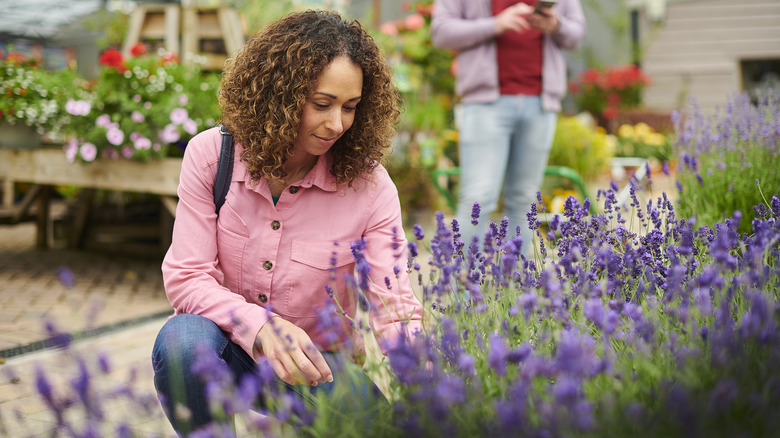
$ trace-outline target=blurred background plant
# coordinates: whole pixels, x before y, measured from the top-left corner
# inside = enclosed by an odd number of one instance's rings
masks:
[[[674,112],[673,119],[678,137],[673,150],[679,161],[677,167],[677,184],[679,191],[680,213],[688,217],[697,217],[701,223],[711,225],[733,215],[736,210],[742,213],[739,232],[750,232],[752,218],[757,215],[752,206],[767,202],[766,199],[780,188],[780,112],[780,96],[772,94],[763,95],[754,105],[746,92],[731,96],[725,108],[708,116],[701,112],[694,101],[685,112]]]
[[[40,61],[14,51],[4,53],[0,49],[0,121],[13,125],[22,124],[34,130],[40,135],[52,130],[60,129],[64,123],[63,116],[64,102],[73,95],[81,80],[75,70],[69,68],[53,71],[48,71],[42,67]]]
[[[378,30],[372,30],[373,36],[386,55],[394,71],[395,82],[402,99],[402,116],[398,127],[399,133],[394,150],[388,161],[388,169],[399,187],[399,192],[404,193],[402,206],[404,211],[436,208],[440,199],[430,178],[431,167],[457,163],[456,134],[452,131],[454,99],[453,55],[451,51],[439,49],[432,44],[430,30],[431,15],[433,6],[433,1],[404,2],[405,18],[383,23]]]
[[[609,121],[617,117],[620,111],[640,107],[642,103],[642,92],[645,86],[649,85],[651,80],[640,68],[634,65],[610,66],[602,68],[592,67],[579,74],[576,79],[570,82],[569,89],[578,108],[591,114],[598,120],[600,125],[607,127]]]
[[[558,119],[552,147],[548,161],[548,165],[565,166],[575,170],[587,184],[595,181],[609,169],[609,162],[613,155],[612,147],[604,129],[598,126],[594,126],[592,119],[586,116],[565,116],[561,115]]]
[[[132,48],[132,56],[126,60],[118,49],[110,48],[103,52],[100,58],[100,73],[98,78],[85,84],[83,98],[69,100],[66,105],[68,122],[61,133],[67,141],[65,149],[69,161],[91,162],[99,158],[117,159],[122,158],[142,161],[174,155],[180,155],[189,139],[200,131],[215,125],[220,112],[217,100],[218,74],[205,74],[196,66],[183,66],[175,53],[147,53],[146,45],[139,43]]]
[[[633,157],[652,158],[660,162],[668,161],[671,157],[671,153],[673,140],[673,136],[671,135],[658,132],[646,123],[640,122],[634,125],[628,124],[623,124],[618,127],[616,134],[616,146],[614,152],[614,156],[619,157]]]

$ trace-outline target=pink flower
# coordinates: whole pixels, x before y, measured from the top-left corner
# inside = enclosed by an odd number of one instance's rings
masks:
[[[133,150],[130,146],[125,146],[121,149],[121,153],[124,158],[129,159],[133,156],[134,151]]]
[[[193,120],[188,118],[183,124],[183,128],[185,131],[191,135],[195,135],[197,132],[197,124]]]
[[[92,162],[97,156],[97,148],[94,144],[90,143],[85,143],[80,146],[79,151],[79,155],[80,153],[82,159],[88,162]]]
[[[106,137],[109,142],[113,145],[117,146],[121,145],[124,140],[124,134],[121,130],[114,127],[110,127],[107,132]]]
[[[77,157],[78,151],[78,143],[76,139],[71,139],[67,144],[63,145],[63,151],[65,152],[66,158],[68,162],[73,163]]]
[[[84,116],[88,115],[91,109],[91,105],[89,102],[81,100],[75,100],[71,98],[67,102],[65,106],[65,110],[70,114],[80,116]]]
[[[173,143],[177,142],[180,138],[180,134],[177,128],[173,124],[168,124],[161,132],[160,130],[159,136],[160,140],[166,143]]]
[[[185,94],[181,94],[178,99],[178,102],[180,106],[184,106],[187,105],[188,101],[188,96]]]
[[[395,23],[393,22],[386,22],[380,26],[380,32],[386,35],[392,36],[394,37],[398,35],[398,29]]]
[[[132,97],[133,101],[137,103],[140,103],[142,98],[141,97],[141,96],[137,94]]]
[[[171,111],[170,115],[170,119],[172,123],[176,125],[180,125],[185,122],[188,118],[188,114],[185,108],[176,108]]]
[[[131,119],[136,123],[143,123],[145,120],[145,116],[141,113],[137,111],[133,111],[131,114]]]
[[[108,114],[104,114],[96,118],[96,126],[104,128],[108,128],[111,124],[110,116]]]
[[[410,15],[405,18],[404,22],[405,26],[408,30],[413,31],[422,28],[425,24],[425,20],[423,16],[419,13],[415,13]]]
[[[142,136],[141,137],[137,139],[134,141],[134,145],[135,149],[140,150],[145,150],[151,148],[152,143],[150,142],[152,141],[147,138]]]

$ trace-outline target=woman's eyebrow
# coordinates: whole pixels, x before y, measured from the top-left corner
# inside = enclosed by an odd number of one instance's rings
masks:
[[[329,94],[330,93],[320,92],[318,91],[313,94],[320,94],[328,97],[335,100],[335,99],[339,98],[335,95]],[[359,96],[348,99],[348,101],[354,101],[362,99],[362,96]]]

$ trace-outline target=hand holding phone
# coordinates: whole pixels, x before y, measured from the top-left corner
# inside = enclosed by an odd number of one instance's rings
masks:
[[[541,15],[546,17],[548,15],[544,10],[548,9],[554,6],[557,2],[557,0],[540,0],[536,5],[533,13]]]

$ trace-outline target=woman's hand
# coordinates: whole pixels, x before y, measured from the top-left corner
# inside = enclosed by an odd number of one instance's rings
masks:
[[[495,26],[496,32],[500,35],[509,30],[520,32],[530,28],[527,18],[533,11],[532,7],[524,3],[518,3],[505,9],[495,17]]]
[[[527,17],[527,21],[531,28],[532,28],[546,34],[555,32],[557,30],[560,23],[556,12],[550,8],[542,8],[541,11],[545,14],[533,13]]]
[[[292,385],[302,384],[313,385],[333,381],[332,372],[324,358],[315,346],[306,332],[292,323],[281,318],[275,317],[265,323],[256,336],[255,347],[265,355],[274,371],[280,379]]]

